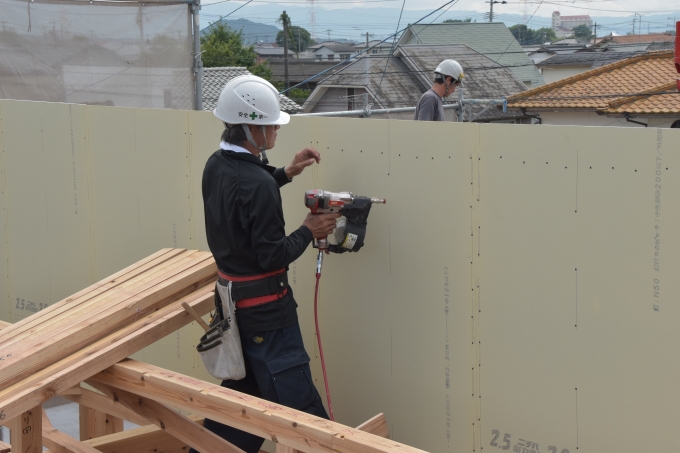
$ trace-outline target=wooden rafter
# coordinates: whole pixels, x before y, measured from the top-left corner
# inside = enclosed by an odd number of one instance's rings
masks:
[[[361,453],[421,452],[421,450],[304,413],[286,407],[173,372],[132,360],[125,360],[92,377],[96,381],[184,410],[200,415],[305,452],[326,452],[332,450]]]

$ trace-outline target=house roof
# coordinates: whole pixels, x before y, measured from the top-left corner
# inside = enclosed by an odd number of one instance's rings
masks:
[[[555,55],[536,64],[540,68],[547,67],[568,67],[577,66],[591,68],[598,67],[628,58],[633,55],[629,52],[580,52],[576,53],[561,55]]]
[[[378,108],[411,107],[417,105],[421,95],[431,87],[434,69],[443,59],[453,57],[462,64],[465,69],[464,93],[466,98],[496,99],[525,89],[524,85],[509,69],[500,67],[497,63],[464,45],[436,45],[432,46],[404,46],[397,49],[394,57],[381,54],[373,54],[359,59],[349,64],[343,69],[321,81],[317,90],[322,89],[326,86],[343,86],[366,87],[373,97],[377,91]],[[504,114],[497,109],[492,108],[483,113],[478,120],[488,120],[522,116],[517,111]],[[484,106],[473,106],[472,111],[473,116],[482,110]]]
[[[392,43],[387,41],[383,42],[380,40],[373,40],[368,42],[368,47],[386,48],[387,47],[391,48],[393,44]],[[352,47],[357,50],[366,49],[367,47],[365,42],[361,42],[357,44]]]
[[[202,92],[203,110],[211,111],[215,108],[221,92],[226,83],[233,78],[238,76],[252,74],[244,67],[213,67],[211,68],[204,68],[202,80]],[[286,96],[279,94],[280,107],[282,111],[289,113],[295,113],[300,110],[300,106]]]
[[[300,82],[334,66],[338,65],[338,61],[331,60],[315,61],[298,61],[295,59],[289,61],[289,80],[292,81]],[[285,76],[285,62],[282,60],[273,60],[268,63],[272,70],[272,79],[276,81],[283,81]],[[321,78],[313,80],[316,84]]]
[[[601,42],[612,42],[620,44],[641,43],[647,43],[665,41],[674,41],[675,37],[670,34],[662,33],[655,33],[653,34],[625,35],[626,36],[608,36],[603,38]]]
[[[677,76],[673,63],[673,52],[655,52],[642,54],[613,63],[512,96],[508,98],[508,107],[513,108],[542,109],[594,109],[601,113],[656,113],[653,111],[673,108],[680,112],[680,98],[674,95],[658,94],[668,91],[668,87],[675,83]]]
[[[649,51],[673,50],[675,45],[674,41],[663,41],[661,42],[652,42],[645,50]]]
[[[317,51],[322,50],[320,49],[324,47],[334,52],[351,52],[351,53],[355,52],[355,50],[353,46],[346,44],[327,44],[329,45],[324,45],[315,50]]]
[[[256,54],[263,56],[279,56],[283,57],[284,55],[285,49],[281,47],[282,48],[268,47],[255,47],[254,50]],[[289,55],[294,55],[294,53],[289,50]]]
[[[436,24],[424,25],[411,25],[402,35],[398,44],[402,46],[420,44],[430,45],[449,44],[464,44],[500,64],[509,67],[521,81],[530,81],[532,86],[542,85],[544,81],[542,76],[507,27],[502,23],[490,23],[486,22],[466,23],[457,23]]]

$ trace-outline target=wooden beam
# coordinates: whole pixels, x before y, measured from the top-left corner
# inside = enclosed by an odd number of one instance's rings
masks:
[[[43,427],[42,428],[42,440],[47,448],[49,448],[52,453],[102,453],[94,448],[54,428],[50,422],[46,414],[43,411],[42,416]],[[39,452],[42,453],[42,445]]]
[[[214,260],[208,252],[195,252],[185,258],[170,272],[164,272],[157,276],[153,276],[131,295],[125,291],[120,295],[92,305],[85,309],[79,306],[77,311],[63,318],[60,324],[45,334],[34,334],[19,343],[14,343],[7,346],[0,345],[5,358],[0,364],[0,380],[5,386],[14,384],[57,361],[110,334],[122,327],[194,291],[215,278],[217,270]]]
[[[229,425],[301,451],[327,453],[330,449],[346,453],[417,453],[421,450],[367,433],[277,404],[173,372],[132,360],[125,360],[92,377],[96,381]]]
[[[4,321],[0,321],[0,330],[3,329],[4,329],[12,325],[12,323]],[[1,453],[1,450],[0,452]]]
[[[116,403],[136,412],[147,419],[152,423],[198,451],[205,452],[245,453],[244,451],[203,427],[187,417],[156,401],[143,397],[93,381],[87,381],[91,386],[113,398]]]
[[[10,432],[10,443],[13,452],[24,453],[42,453],[43,446],[42,441],[42,407],[39,405],[14,418],[9,424]]]
[[[389,431],[386,419],[384,413],[380,413],[358,426],[356,429],[376,435],[385,438],[389,438]]]
[[[81,393],[78,395],[60,395],[69,400],[77,403],[82,407],[89,408],[106,413],[121,419],[126,420],[141,426],[149,424],[147,419],[128,409],[120,405],[116,405],[111,397],[97,393],[87,389],[81,388]]]
[[[179,302],[163,308],[140,320],[60,361],[13,386],[0,390],[0,412],[8,420],[68,389],[104,369],[190,323],[192,319],[180,305]],[[183,299],[199,313],[205,314],[214,308],[214,285],[207,285]],[[5,424],[0,420],[0,425]]]
[[[4,442],[0,441],[0,453],[11,453],[11,445]]]
[[[124,431],[123,419],[111,415],[101,411],[80,405],[79,410],[80,441],[82,441]]]
[[[149,425],[124,431],[120,433],[112,434],[89,440],[83,442],[103,453],[147,453],[151,452],[174,453],[187,453],[189,448],[185,443],[181,442],[166,431],[154,425]],[[196,423],[202,426],[204,422],[204,418],[190,415],[189,418]]]

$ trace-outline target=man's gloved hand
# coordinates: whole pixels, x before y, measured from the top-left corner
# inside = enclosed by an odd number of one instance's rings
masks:
[[[340,213],[320,214],[315,215],[311,213],[309,213],[302,225],[307,227],[312,233],[314,238],[324,238],[331,234],[336,227],[336,223],[335,219],[339,218],[341,215]]]
[[[292,162],[285,167],[286,176],[290,179],[302,173],[305,168],[311,165],[316,161],[316,163],[320,163],[320,154],[315,148],[306,148],[296,154]]]

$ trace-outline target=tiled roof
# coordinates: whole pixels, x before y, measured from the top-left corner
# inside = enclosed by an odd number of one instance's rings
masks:
[[[623,113],[627,105],[652,112],[653,108],[667,109],[669,102],[679,108],[676,95],[651,95],[643,93],[658,93],[666,90],[665,88],[678,77],[673,64],[673,52],[657,52],[643,54],[607,65],[512,96],[508,98],[508,107],[513,108],[542,109],[594,109],[603,113]]]
[[[299,61],[295,60],[289,60],[289,80],[298,83],[338,64],[338,60],[310,61]],[[272,79],[276,81],[283,81],[285,76],[285,62],[282,60],[273,60],[268,62],[272,70]],[[321,76],[313,81],[315,83],[327,76]],[[341,65],[338,69],[342,67]]]
[[[653,34],[645,34],[635,35],[617,36],[605,37],[602,41],[608,41],[617,43],[621,44],[646,42],[647,43],[663,41],[674,41],[675,37],[669,34],[661,33],[657,33]]]
[[[673,50],[675,45],[674,41],[665,41],[661,42],[652,42],[645,50],[649,51]]]
[[[522,81],[530,81],[532,87],[544,84],[544,79],[507,27],[502,23],[476,22],[478,23],[456,23],[421,25],[411,25],[401,36],[398,45],[422,44],[426,45],[455,44],[463,44],[508,68]]]
[[[665,93],[661,94],[629,97],[610,103],[610,107],[603,112],[610,114],[622,114],[626,113],[635,114],[680,114],[680,94],[677,90],[676,81],[653,88],[647,92],[660,93]],[[672,95],[667,92],[674,92]]]
[[[629,52],[580,52],[576,53],[561,55],[555,55],[542,61],[537,63],[537,67],[550,67],[573,66],[578,66],[592,68],[598,67],[628,58],[635,55]]]
[[[202,80],[202,92],[203,110],[211,111],[215,108],[221,92],[227,82],[233,78],[238,76],[252,74],[244,67],[214,67],[212,68],[204,68]],[[286,96],[279,94],[280,107],[282,111],[289,113],[295,113],[299,111],[301,107]]]
[[[330,44],[322,46],[317,50],[317,51],[324,47],[325,47],[334,52],[355,52],[355,50],[353,46],[346,44]]]

